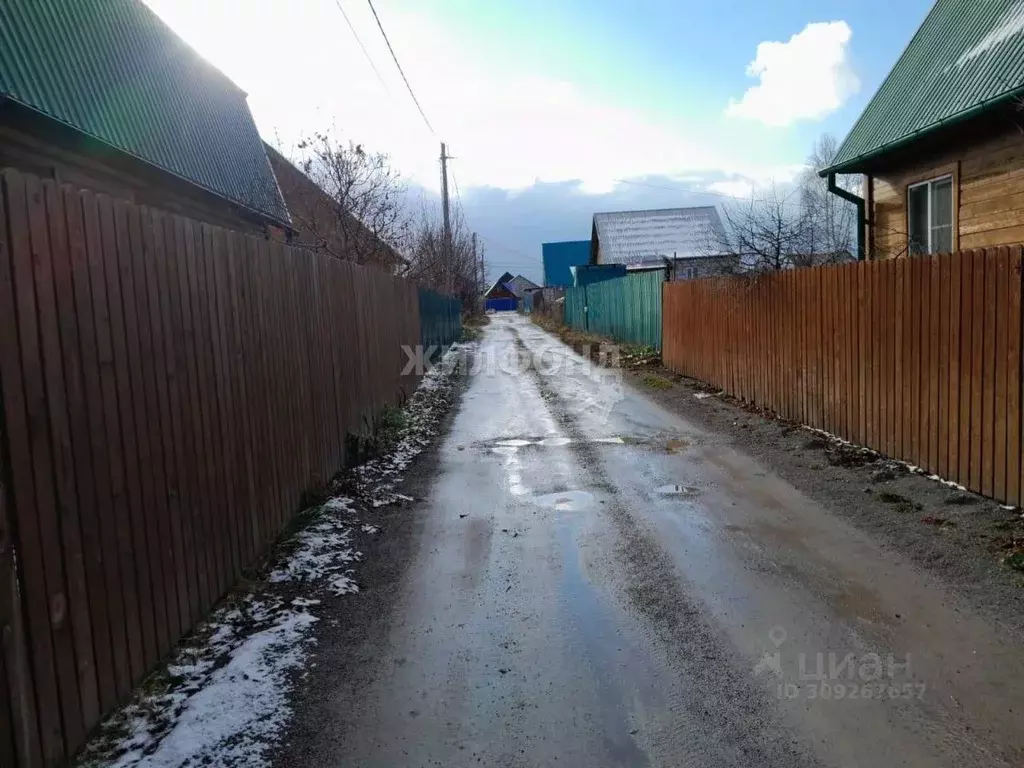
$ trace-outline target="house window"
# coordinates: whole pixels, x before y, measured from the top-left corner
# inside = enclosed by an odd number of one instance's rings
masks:
[[[932,254],[952,251],[953,239],[953,212],[952,189],[953,180],[950,175],[913,185],[908,188],[909,249],[911,254]]]

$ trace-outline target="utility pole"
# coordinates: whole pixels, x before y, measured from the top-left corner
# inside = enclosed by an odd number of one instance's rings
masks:
[[[477,233],[473,231],[472,236],[473,266],[474,270],[475,281],[478,287],[483,281],[478,277],[477,250]],[[479,291],[475,289],[474,293],[478,293]]]
[[[487,287],[486,280],[486,274],[484,256],[485,246],[481,244],[480,251],[480,256],[481,290],[481,295]]]
[[[446,151],[446,143],[441,142],[442,197],[443,219],[443,241],[445,281],[446,292],[451,295],[453,278],[452,271],[452,237],[450,219],[450,210],[448,185],[447,162],[449,158]]]

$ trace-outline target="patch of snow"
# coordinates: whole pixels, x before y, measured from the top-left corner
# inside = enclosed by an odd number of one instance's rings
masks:
[[[996,47],[1004,43],[1011,38],[1024,32],[1024,0],[1020,1],[1014,7],[1010,8],[985,36],[970,49],[960,56],[955,65],[958,69],[973,60],[986,54]]]
[[[360,527],[362,532],[368,534],[375,534],[379,532],[379,527],[374,525],[368,524],[364,524]]]
[[[326,504],[321,507],[319,520],[302,531],[294,538],[298,546],[282,563],[272,570],[268,578],[271,583],[293,582],[316,583],[343,570],[351,563],[359,561],[363,555],[350,547],[351,531],[346,521],[341,518],[342,514],[352,511],[346,498],[343,506],[338,499],[332,499],[333,505]]]
[[[140,765],[150,768],[184,768],[188,766],[244,766],[254,768],[270,765],[266,755],[269,747],[281,734],[291,714],[287,698],[289,673],[302,665],[306,658],[309,644],[308,629],[318,620],[309,613],[285,610],[279,613],[271,626],[248,636],[231,654],[228,663],[210,674],[204,685],[192,695],[171,694],[180,707],[173,729],[158,743],[154,743],[155,735],[143,726],[134,731],[127,750],[113,765],[119,768]],[[171,674],[178,675],[192,671],[185,667],[171,667]]]
[[[352,577],[351,571],[338,575],[331,579],[326,588],[336,596],[359,593],[359,587]]]
[[[693,398],[700,399],[704,399],[709,398],[714,396],[713,393],[705,392],[697,392],[693,394]]]
[[[946,486],[963,492],[967,492],[967,488],[953,481],[941,477],[936,474],[928,475],[928,479],[938,482]],[[924,470],[917,470],[922,474]]]

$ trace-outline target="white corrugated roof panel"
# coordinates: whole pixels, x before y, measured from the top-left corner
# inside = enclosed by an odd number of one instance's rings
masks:
[[[662,257],[699,257],[711,252],[722,240],[723,226],[715,206],[599,213],[594,215],[594,223],[600,245],[600,263],[634,264]]]

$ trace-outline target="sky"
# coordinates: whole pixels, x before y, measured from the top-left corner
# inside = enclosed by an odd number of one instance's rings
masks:
[[[773,182],[785,184],[798,174],[815,139],[827,131],[842,140],[925,16],[931,0],[719,0],[715,3],[674,0],[374,0],[375,9],[425,117],[412,100],[366,0],[145,0],[179,35],[247,92],[250,109],[264,138],[293,156],[301,139],[322,131],[387,154],[418,196],[432,202],[440,189],[440,141],[448,144],[452,185],[468,227],[480,233],[491,278],[506,270],[540,281],[542,242],[590,238],[591,216],[598,211],[732,203]]]

